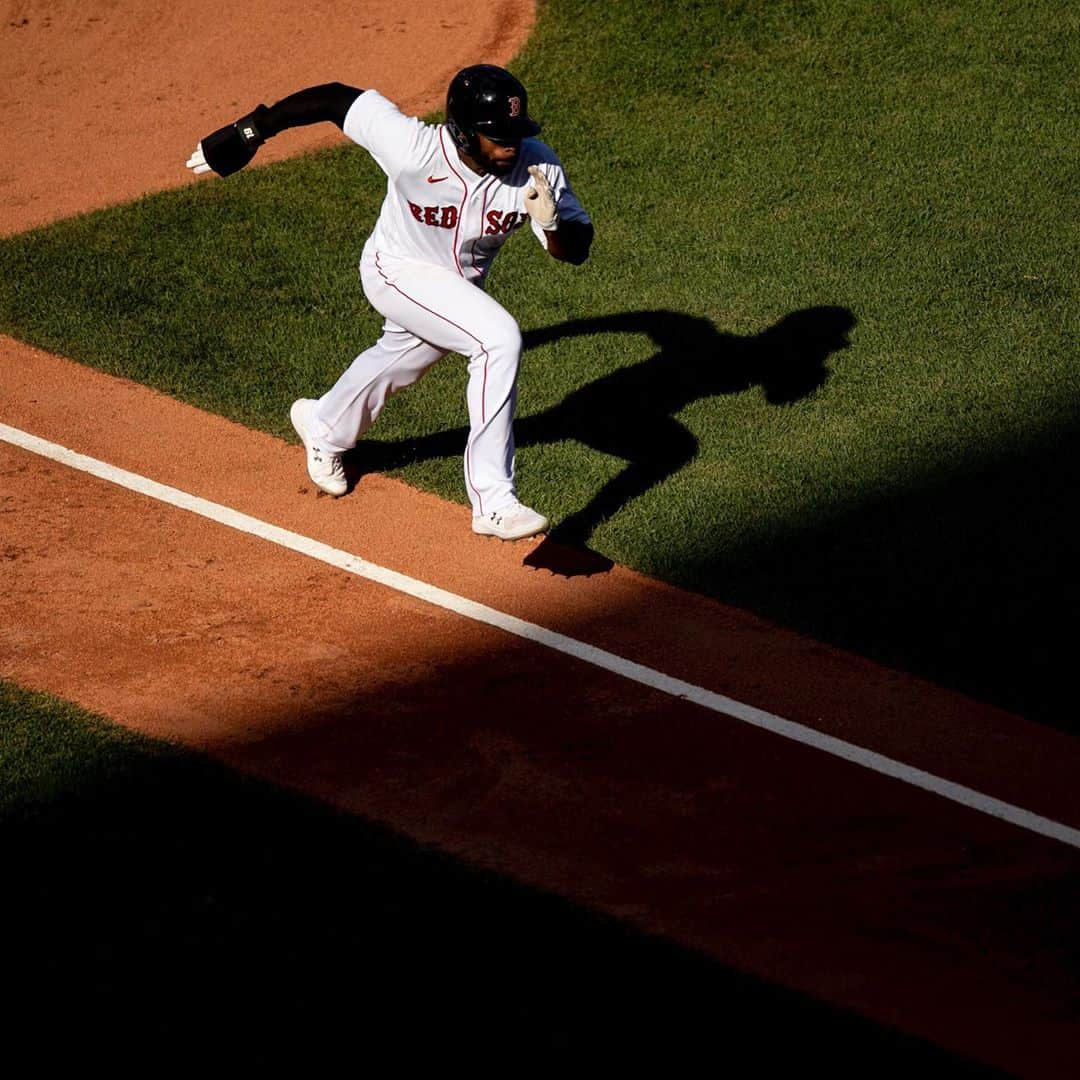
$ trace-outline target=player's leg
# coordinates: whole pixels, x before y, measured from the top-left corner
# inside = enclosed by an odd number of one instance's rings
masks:
[[[447,351],[433,346],[388,319],[384,324],[382,335],[376,344],[358,356],[330,390],[318,400],[315,415],[318,433],[329,447],[339,452],[351,449],[378,418],[387,400],[394,394],[417,381]]]
[[[347,485],[341,454],[355,446],[360,437],[375,421],[390,396],[419,379],[446,352],[425,342],[387,319],[379,341],[356,358],[331,389],[318,400],[300,399],[292,406],[291,419],[307,450],[309,476],[315,484],[330,494],[339,495],[346,491]]]
[[[518,503],[515,489],[513,423],[517,377],[522,347],[520,331],[514,318],[490,296],[455,273],[438,268],[413,264],[388,264],[382,259],[361,266],[366,294],[378,310],[434,348],[463,354],[468,360],[467,402],[470,426],[464,461],[466,486],[473,509],[475,530],[511,539],[542,531],[548,526],[545,518]]]

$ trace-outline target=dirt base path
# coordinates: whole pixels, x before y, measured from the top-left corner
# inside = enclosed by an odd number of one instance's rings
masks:
[[[387,0],[309,5],[287,0],[264,0],[256,6],[192,0],[177,4],[123,0],[9,0],[0,7],[0,117],[5,147],[0,166],[0,236],[191,181],[183,163],[201,137],[263,102],[269,104],[302,87],[333,81],[384,91],[407,112],[423,114],[440,106],[451,75],[463,65],[482,61],[505,64],[517,53],[534,20],[532,0],[509,0],[481,5],[452,0],[410,6]],[[318,125],[269,143],[259,154],[259,166],[342,140],[328,125]]]

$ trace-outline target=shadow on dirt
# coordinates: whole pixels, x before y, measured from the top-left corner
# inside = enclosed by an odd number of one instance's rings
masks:
[[[60,795],[40,806],[23,805],[0,820],[5,863],[5,979],[15,996],[5,1011],[8,1052],[26,1049],[39,1065],[109,1061],[110,1069],[147,1066],[165,1072],[202,1065],[302,1067],[309,1076],[391,1060],[398,1062],[491,1064],[513,1075],[517,1062],[634,1063],[752,1060],[771,1076],[827,1058],[832,1076],[992,1075],[928,1045],[738,972],[593,913],[418,845],[390,831],[230,772],[194,755],[153,747],[117,756],[95,774],[57,777]]]

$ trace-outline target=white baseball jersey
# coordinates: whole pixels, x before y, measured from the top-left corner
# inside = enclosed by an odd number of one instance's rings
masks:
[[[344,134],[369,152],[388,177],[387,193],[376,225],[364,249],[366,256],[377,250],[382,258],[413,260],[444,267],[472,283],[482,285],[494,256],[510,235],[529,220],[536,237],[547,248],[546,233],[530,220],[523,198],[531,182],[528,166],[538,165],[551,184],[561,220],[587,222],[591,220],[570,188],[558,157],[547,145],[535,138],[524,139],[514,169],[506,175],[478,175],[461,162],[455,143],[444,125],[430,125],[401,113],[394,104],[374,90],[366,90],[355,101],[345,117]]]

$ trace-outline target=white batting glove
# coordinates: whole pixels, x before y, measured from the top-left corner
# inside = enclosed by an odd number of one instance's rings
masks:
[[[211,167],[206,161],[203,151],[201,141],[196,147],[192,155],[186,163],[186,167],[192,170],[195,175],[199,175],[211,171]]]
[[[539,227],[545,231],[551,231],[557,228],[559,220],[555,204],[553,189],[548,179],[538,166],[532,165],[528,170],[533,182],[526,191],[524,199],[526,211]]]

